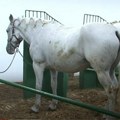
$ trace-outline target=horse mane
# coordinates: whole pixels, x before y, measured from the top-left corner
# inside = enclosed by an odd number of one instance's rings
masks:
[[[33,28],[35,24],[35,20],[32,18],[31,17],[28,23],[28,25],[29,25]]]
[[[39,26],[43,27],[48,24],[50,23],[54,23],[53,24],[58,22],[51,20],[45,20],[39,19],[35,20],[34,18],[28,18],[30,19],[25,18],[19,19],[21,18],[18,18],[20,22],[19,26],[20,25],[24,26],[23,25],[27,27],[25,28],[31,27],[32,28],[41,27]]]

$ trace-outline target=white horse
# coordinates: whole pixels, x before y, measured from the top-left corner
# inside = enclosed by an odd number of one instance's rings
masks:
[[[56,94],[57,84],[57,71],[70,72],[77,72],[81,70],[89,67],[93,67],[97,74],[100,82],[104,88],[106,93],[108,97],[108,102],[105,107],[109,110],[114,110],[115,104],[118,88],[118,82],[115,75],[114,70],[118,63],[120,58],[120,36],[115,27],[109,24],[91,24],[83,26],[78,28],[74,28],[66,27],[57,23],[52,21],[50,22],[45,22],[41,20],[34,21],[33,18],[26,22],[26,19],[14,19],[12,15],[9,16],[10,23],[7,29],[8,41],[6,49],[9,54],[14,54],[16,47],[19,47],[20,42],[24,39],[30,46],[29,50],[31,57],[33,61],[33,66],[36,78],[36,89],[41,90],[42,86],[43,73],[45,68],[48,67],[51,72],[51,83],[53,94]],[[38,112],[40,107],[41,99],[41,95],[36,95],[36,99],[35,103],[32,108],[33,111]],[[48,107],[53,110],[56,108],[58,101],[54,99]]]

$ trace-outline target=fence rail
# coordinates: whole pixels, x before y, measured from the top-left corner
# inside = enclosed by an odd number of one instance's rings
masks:
[[[52,20],[57,22],[61,24],[63,24],[57,20],[50,15],[44,11],[40,11],[32,10],[25,10],[25,17],[30,17],[28,18],[33,17],[47,20]]]
[[[11,82],[10,82],[3,80],[0,79],[0,82],[14,87],[22,89],[27,90],[36,94],[41,94],[39,95],[45,96],[59,100],[67,103],[75,105],[81,107],[94,111],[109,115],[117,118],[120,118],[120,113],[109,111],[105,109],[98,107],[95,106],[87,103],[84,103],[80,101],[76,101],[69,98],[67,98],[55,95],[42,91],[37,90],[26,86],[23,86],[23,85]]]

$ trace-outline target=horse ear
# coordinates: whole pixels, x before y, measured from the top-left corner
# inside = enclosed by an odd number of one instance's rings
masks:
[[[9,17],[10,22],[13,22],[13,17],[11,13]]]

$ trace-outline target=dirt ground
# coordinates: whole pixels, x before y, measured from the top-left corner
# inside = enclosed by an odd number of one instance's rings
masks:
[[[55,111],[48,111],[47,109],[49,102],[50,104],[50,99],[45,97],[43,97],[42,102],[42,106],[39,113],[34,113],[30,111],[30,107],[32,106],[34,102],[34,98],[28,99],[23,99],[23,91],[19,89],[16,89],[12,87],[5,85],[1,84],[3,85],[0,85],[0,120],[17,120],[21,119],[28,120],[102,120],[102,114],[82,108],[76,106],[61,102],[59,102],[58,109]],[[68,97],[76,100],[80,100],[100,107],[103,107],[107,99],[107,98],[105,95],[103,90],[99,89],[81,90],[79,87],[79,81],[75,79],[76,80],[70,80],[69,82],[68,93]],[[120,91],[119,93],[118,104],[115,111],[120,112]]]

